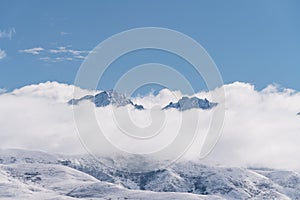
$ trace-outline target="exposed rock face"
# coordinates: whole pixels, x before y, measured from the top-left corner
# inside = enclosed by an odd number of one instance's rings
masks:
[[[171,102],[166,106],[162,109],[167,109],[172,108],[179,109],[177,110],[183,111],[195,108],[198,108],[206,110],[206,109],[210,109],[217,105],[217,103],[213,103],[209,102],[206,98],[204,99],[200,99],[196,97],[189,98],[187,97],[182,97],[179,101],[175,103]]]
[[[104,91],[95,95],[96,96],[91,95],[87,95],[79,99],[71,99],[68,103],[72,105],[78,105],[78,104],[87,100],[92,102],[94,103],[96,107],[104,107],[110,105],[114,105],[118,107],[129,105],[131,105],[135,107],[135,108],[139,110],[143,110],[145,108],[141,105],[139,105],[135,104],[123,94],[118,93],[112,90],[107,90],[109,91]]]

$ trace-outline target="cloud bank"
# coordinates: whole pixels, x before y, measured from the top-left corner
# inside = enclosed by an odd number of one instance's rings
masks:
[[[300,116],[296,115],[300,110],[300,93],[289,89],[281,88],[275,85],[271,85],[258,92],[252,84],[237,82],[223,86],[226,93],[226,101],[218,103],[224,103],[226,108],[226,114],[222,136],[212,152],[204,161],[233,166],[253,166],[292,169],[300,169],[300,160],[298,159],[300,151]],[[1,148],[20,148],[42,150],[52,152],[74,154],[86,152],[80,141],[73,115],[72,106],[65,103],[73,97],[74,86],[52,82],[47,82],[36,85],[31,85],[0,95],[0,144]],[[119,130],[112,117],[111,108],[96,108],[95,113],[98,122],[102,124],[108,138],[119,145],[131,145],[133,150],[153,147],[146,142],[142,146],[133,145],[128,141],[119,138],[117,134]],[[163,134],[157,138],[157,148],[161,145],[166,144],[171,141],[180,125],[181,112],[171,109],[167,111],[156,111],[158,119],[164,112],[166,119]],[[156,96],[152,94],[142,97],[133,98],[134,103],[141,104],[148,108],[155,106],[163,107],[171,101],[176,102],[182,95],[179,91],[171,91],[164,89]],[[153,122],[151,110],[137,111],[127,107],[130,111],[132,119],[138,126],[146,127]],[[208,130],[211,117],[212,110],[192,110],[186,115],[191,117],[194,111],[200,115],[199,130],[200,135]],[[201,145],[202,135],[195,142],[184,157],[188,159],[197,159]],[[94,94],[98,91],[81,90],[76,98],[89,94]],[[201,92],[195,95],[200,98],[209,98],[209,93]],[[91,106],[88,102],[79,106]],[[217,89],[210,92],[219,92]]]

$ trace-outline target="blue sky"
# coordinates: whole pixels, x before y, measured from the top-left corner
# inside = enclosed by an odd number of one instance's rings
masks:
[[[206,1],[84,1],[25,1],[1,0],[0,12],[0,88],[6,88],[8,91],[29,84],[50,81],[55,81],[72,84],[84,57],[91,50],[102,41],[114,34],[133,28],[151,26],[168,28],[176,30],[188,35],[201,44],[209,53],[219,68],[225,83],[237,81],[250,82],[260,90],[269,84],[276,83],[282,86],[300,90],[300,11],[300,2],[287,0],[225,1],[218,0]],[[100,89],[110,89],[121,74],[137,64],[155,62],[173,65],[191,81],[196,90],[204,89],[203,83],[195,77],[193,71],[187,63],[167,53],[163,54],[156,51],[143,51],[118,60],[108,73],[106,81],[100,84]]]

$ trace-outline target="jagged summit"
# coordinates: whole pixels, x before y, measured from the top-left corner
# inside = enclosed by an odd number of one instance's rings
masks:
[[[200,99],[196,97],[188,98],[190,97],[182,97],[179,101],[175,103],[171,102],[166,106],[162,109],[166,109],[173,108],[177,109],[181,111],[188,110],[194,108],[198,108],[206,110],[206,109],[210,109],[217,105],[217,103],[213,103],[208,101],[205,97],[205,99]]]
[[[123,94],[117,92],[112,90],[108,90],[99,93],[95,95],[87,95],[79,99],[71,99],[68,103],[72,105],[77,105],[81,102],[88,100],[94,103],[96,107],[104,107],[109,105],[110,104],[114,105],[118,107],[129,105],[133,105],[136,109],[142,110],[145,108],[141,105],[139,105],[135,104]]]
[[[111,104],[116,106],[119,107],[129,105],[135,106],[134,107],[139,110],[144,110],[144,106],[142,105],[134,104],[131,99],[127,98],[125,95],[112,90],[108,90],[99,93],[95,95],[87,95],[81,98],[77,99],[71,99],[68,103],[72,105],[77,105],[81,102],[88,100],[94,103],[96,107],[103,107],[107,106]],[[195,108],[199,109],[203,109],[205,110],[210,109],[217,105],[217,103],[213,103],[209,101],[205,98],[206,99],[202,99],[195,97],[182,97],[179,101],[175,103],[171,102],[166,106],[161,109],[164,110],[171,108],[174,108],[183,111]]]

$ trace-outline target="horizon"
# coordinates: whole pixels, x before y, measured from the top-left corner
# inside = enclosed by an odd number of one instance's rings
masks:
[[[197,94],[205,93],[209,93],[209,92],[224,86],[233,84],[237,83],[248,84],[252,86],[253,86],[256,91],[260,92],[269,88],[269,87],[273,87],[276,91],[280,92],[284,91],[288,91],[292,93],[296,93],[300,91],[296,90],[293,88],[283,87],[285,86],[274,83],[269,84],[259,89],[255,84],[247,82],[239,81],[237,81],[226,83],[218,87],[211,90],[203,89],[190,94],[186,93],[182,93],[182,91],[177,89],[173,90],[169,89],[171,88],[163,87],[159,86],[158,89],[153,88],[151,84],[150,89],[145,90],[140,93],[139,94],[139,90],[135,91],[131,94],[124,93],[119,90],[115,90],[114,88],[110,88],[103,90],[97,88],[96,90],[90,89],[82,88],[73,84],[69,84],[64,82],[52,81],[44,81],[46,82],[33,83],[16,88],[12,90],[7,90],[4,88],[0,88],[0,95],[5,94],[12,93],[21,89],[32,86],[36,86],[46,84],[48,83],[53,84],[64,84],[70,86],[74,86],[80,88],[80,89],[90,91],[91,93],[92,94],[111,90],[121,94],[125,94],[127,98],[128,97],[130,98],[145,97],[151,95],[157,96],[161,91],[166,90],[170,91],[171,92],[178,92],[182,95],[187,96],[193,96]]]

